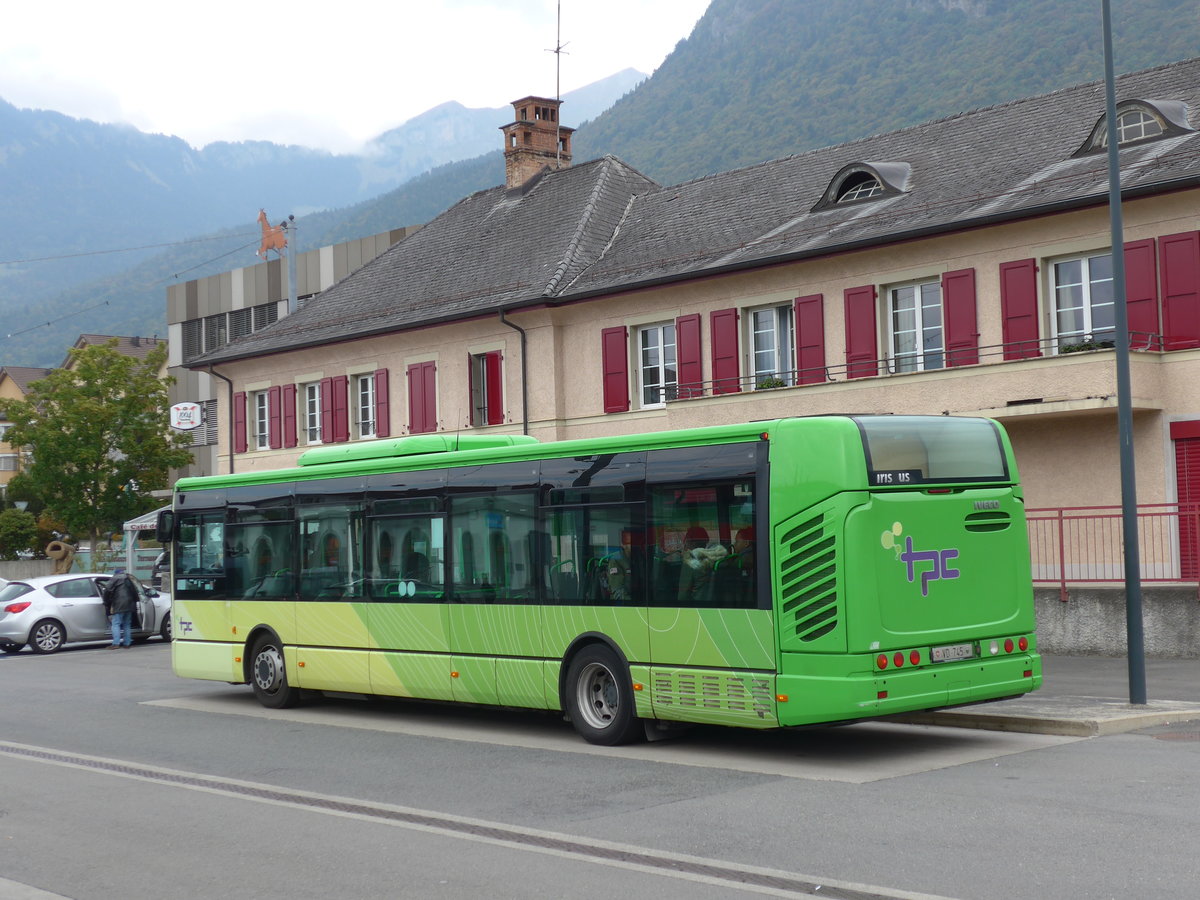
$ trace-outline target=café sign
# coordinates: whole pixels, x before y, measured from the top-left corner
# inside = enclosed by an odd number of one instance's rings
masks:
[[[170,407],[170,426],[179,430],[192,430],[202,425],[202,409],[200,404],[195,402],[181,402]]]

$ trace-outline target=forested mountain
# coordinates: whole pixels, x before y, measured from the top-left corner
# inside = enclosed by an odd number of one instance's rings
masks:
[[[307,148],[262,142],[217,142],[196,150],[177,137],[143,133],[131,127],[74,119],[55,112],[17,108],[0,99],[0,307],[1,337],[29,319],[28,310],[35,307],[34,322],[42,319],[47,301],[53,309],[63,305],[71,285],[120,274],[152,253],[100,254],[99,250],[160,245],[206,234],[240,221],[253,230],[257,209],[265,207],[274,219],[343,207],[376,197],[436,166],[485,154],[500,146],[500,126],[512,120],[512,106],[473,110],[451,102],[421,114],[370,142],[361,153],[338,155]],[[646,77],[631,68],[564,96],[574,122],[597,115]],[[146,322],[162,322],[161,308],[148,317],[146,305],[134,302]],[[0,364],[14,363],[10,349],[0,342]],[[173,251],[167,266],[177,271],[183,258]],[[422,221],[445,206],[422,210]]]
[[[1099,0],[714,0],[690,37],[680,43],[655,74],[575,133],[575,161],[612,153],[664,184],[672,183],[1101,78],[1103,70]],[[253,263],[254,235],[239,229],[224,239],[160,255],[133,272],[56,297],[52,309],[77,310],[108,300],[108,305],[83,315],[45,345],[40,334],[0,343],[0,364],[56,365],[78,331],[163,332],[165,283]],[[339,202],[343,208],[300,218],[300,250],[428,220],[464,196],[504,180],[499,135],[494,132],[495,152],[436,168],[379,197],[352,205],[353,193]],[[1200,6],[1193,0],[1113,0],[1117,71],[1134,71],[1200,54]],[[273,215],[300,208],[294,200],[269,206]],[[576,123],[568,102],[563,119]],[[0,265],[0,292],[5,288],[5,267]],[[40,308],[33,323],[49,314]]]

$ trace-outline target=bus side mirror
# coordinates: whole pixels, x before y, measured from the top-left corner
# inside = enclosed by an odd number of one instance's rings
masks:
[[[175,538],[175,530],[176,522],[174,510],[169,509],[159,511],[156,522],[156,540],[165,545],[170,544]]]

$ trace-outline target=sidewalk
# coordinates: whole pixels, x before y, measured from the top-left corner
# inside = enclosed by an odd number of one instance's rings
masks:
[[[1127,659],[1104,657],[1044,656],[1044,683],[1040,689],[1023,697],[949,710],[898,717],[899,722],[1071,736],[1091,736],[1127,732],[1155,726],[1194,721],[1200,730],[1200,659],[1147,659],[1145,669],[1147,704],[1130,705]]]

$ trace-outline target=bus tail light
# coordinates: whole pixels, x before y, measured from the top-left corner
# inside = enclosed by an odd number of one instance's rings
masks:
[[[886,654],[879,654],[876,661],[877,665],[879,669],[887,669],[889,661]]]
[[[1004,648],[1006,653],[1012,653],[1014,649],[1014,644],[1013,639],[1009,638],[1004,641]]]
[[[16,614],[24,611],[32,605],[31,601],[24,601],[12,603],[4,607],[4,612]]]
[[[1027,637],[1023,636],[1018,640],[1018,648],[1023,652],[1028,650],[1029,644]]]
[[[909,660],[910,664],[916,666],[920,664],[921,660],[921,656],[920,651],[916,650],[912,650],[909,655]]]
[[[901,668],[904,664],[905,660],[903,652],[896,652],[893,657],[893,662],[896,668]]]

